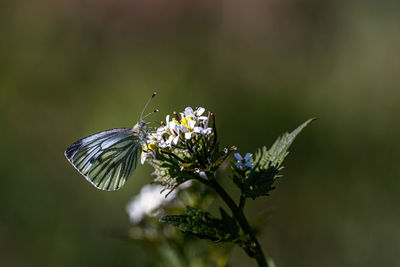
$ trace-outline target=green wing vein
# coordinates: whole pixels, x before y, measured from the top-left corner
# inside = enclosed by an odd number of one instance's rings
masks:
[[[142,145],[140,140],[136,133],[129,128],[120,128],[98,133],[80,140],[71,145],[65,152],[66,157],[75,168],[90,182],[96,187],[103,190],[116,190],[122,187],[136,168]]]

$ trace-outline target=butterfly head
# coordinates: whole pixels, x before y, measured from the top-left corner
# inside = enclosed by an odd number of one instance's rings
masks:
[[[138,123],[134,125],[133,130],[137,132],[141,132],[146,130],[147,123],[143,120],[139,120],[141,121],[139,122]]]

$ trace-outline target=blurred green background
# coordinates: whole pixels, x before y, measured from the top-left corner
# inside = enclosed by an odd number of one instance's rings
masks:
[[[270,145],[282,131],[291,130],[310,117],[320,118],[303,132],[295,142],[285,163],[284,176],[271,196],[248,203],[247,215],[252,218],[265,211],[270,215],[261,235],[261,241],[268,256],[273,257],[278,267],[303,266],[400,266],[399,162],[400,38],[399,4],[395,2],[373,1],[254,0],[246,1],[126,1],[87,0],[29,1],[3,1],[0,5],[0,113],[1,119],[0,266],[144,266],[153,253],[141,247],[109,236],[107,232],[130,227],[124,206],[142,185],[151,181],[149,165],[140,166],[128,184],[118,192],[101,192],[93,187],[70,166],[63,154],[64,149],[78,139],[98,131],[135,124],[146,100],[155,89],[160,94],[151,105],[162,110],[150,119],[161,121],[167,113],[183,110],[187,106],[202,106],[216,113],[220,142],[238,146],[241,154],[265,145]],[[230,260],[232,266],[256,266],[238,247]]]

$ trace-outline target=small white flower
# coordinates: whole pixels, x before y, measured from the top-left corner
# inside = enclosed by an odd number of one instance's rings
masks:
[[[162,191],[164,187],[158,184],[148,184],[142,187],[139,194],[133,197],[131,201],[127,204],[126,208],[126,212],[128,213],[130,220],[133,224],[137,224],[142,220],[144,216],[156,216],[163,212],[162,208],[176,198],[176,195],[179,190],[187,188],[192,185],[192,181],[190,180],[182,184],[172,192],[166,191],[168,190]]]
[[[166,118],[166,125],[163,127],[159,127],[160,131],[165,133],[175,135],[179,135],[180,127],[180,123],[175,119],[169,121],[169,115],[167,115]]]
[[[170,135],[169,136],[165,143],[165,145],[170,147],[173,145],[177,145],[177,144],[179,140],[181,130],[183,133],[183,128],[180,123],[176,120],[168,121],[167,119],[167,124],[165,127],[166,129],[166,133]],[[169,116],[166,118],[169,119]]]
[[[165,131],[164,127],[161,127],[157,129],[156,132],[151,134],[150,139],[151,142],[157,142],[158,146],[162,148],[165,148],[169,145],[166,143],[167,139],[166,136],[168,135]]]
[[[174,120],[172,120],[172,121],[168,123],[168,129],[167,129],[169,133],[169,134],[174,135],[179,135],[180,127],[180,125],[178,121]]]
[[[184,113],[180,113],[183,114],[185,115],[183,116],[189,117],[195,119],[199,119],[203,120],[208,118],[207,117],[201,116],[205,111],[205,108],[201,107],[197,108],[195,112],[191,107],[186,107]]]
[[[159,143],[162,139],[162,130],[161,132],[158,128],[155,132],[151,132],[148,136],[147,141],[149,143],[156,142],[154,143]]]
[[[237,166],[241,168],[248,167],[250,167],[249,168],[253,166],[253,162],[249,161],[252,156],[252,154],[250,153],[246,153],[245,157],[243,159],[242,157],[239,153],[235,153],[234,155],[237,160],[238,161],[234,164]]]
[[[185,116],[193,118],[200,116],[205,110],[205,109],[201,107],[199,108],[195,111],[190,107],[186,107],[184,113]]]
[[[167,141],[166,140],[167,146],[171,147],[169,146],[173,145],[177,145],[177,144],[179,140],[179,135],[173,136],[175,135],[170,135]]]
[[[155,157],[151,154],[153,153],[147,152],[143,152],[142,150],[141,159],[141,164],[143,165],[147,159],[148,158],[153,158]]]
[[[202,135],[208,135],[212,133],[212,129],[210,128],[199,127],[195,127],[194,130],[195,133],[198,133]]]
[[[141,159],[141,164],[145,164],[144,163],[147,159],[148,158],[155,158],[155,151],[157,148],[158,147],[158,143],[154,142],[152,142],[148,144],[143,144],[142,148]]]
[[[194,134],[205,135],[210,135],[212,132],[212,128],[205,127],[207,126],[209,117],[201,116],[205,111],[205,109],[201,107],[197,108],[195,111],[190,107],[186,107],[184,111],[180,113],[180,118],[172,118],[170,121],[170,115],[166,116],[165,124],[157,129],[156,132],[149,135],[148,142],[154,142],[161,148],[173,147],[178,145],[180,143],[184,143],[184,139],[188,140],[192,139]]]
[[[168,191],[163,191],[161,194],[160,192],[163,188],[163,186],[156,184],[150,184],[142,187],[141,191],[137,196],[133,197],[126,207],[126,210],[129,216],[131,222],[135,224],[140,222],[145,215],[151,216],[155,216],[159,213],[160,209],[164,204],[168,203],[174,199],[176,195],[176,191],[172,191],[166,198]]]
[[[185,133],[185,139],[190,139],[192,135],[194,128],[197,122],[190,117],[188,117],[182,116],[181,121],[181,126],[180,130]]]

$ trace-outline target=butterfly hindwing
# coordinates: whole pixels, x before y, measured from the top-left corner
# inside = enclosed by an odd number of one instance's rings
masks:
[[[140,138],[137,133],[130,128],[119,128],[98,133],[84,138],[74,143],[65,151],[65,155],[72,165],[90,182],[99,189],[111,191],[116,190],[122,187],[136,168],[138,157],[141,153],[142,145]]]

